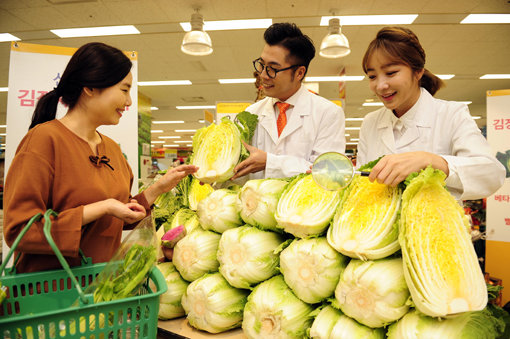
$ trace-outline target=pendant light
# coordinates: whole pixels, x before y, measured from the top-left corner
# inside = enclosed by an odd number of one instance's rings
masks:
[[[328,58],[338,58],[346,56],[351,53],[348,40],[345,35],[341,33],[340,22],[339,18],[333,18],[329,20],[329,26],[328,28],[329,32],[324,38],[321,43],[319,55],[323,57]]]
[[[198,11],[192,14],[190,23],[191,25],[191,31],[187,32],[184,37],[182,43],[181,47],[181,51],[187,54],[191,55],[200,56],[210,55],[213,51],[211,39],[207,32],[203,31],[203,17]]]

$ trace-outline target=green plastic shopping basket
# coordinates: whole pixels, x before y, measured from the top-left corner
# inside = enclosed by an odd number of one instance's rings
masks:
[[[159,296],[167,290],[165,279],[159,270],[153,267],[148,278],[154,283],[156,290],[151,290],[147,281],[138,296],[94,304],[92,294],[85,294],[83,291],[101,271],[106,263],[92,264],[90,259],[82,256],[85,262],[80,266],[71,269],[54,242],[50,234],[51,224],[50,216],[57,216],[56,212],[49,210],[44,215],[44,233],[49,243],[63,267],[63,270],[58,270],[19,274],[15,274],[14,266],[5,271],[5,266],[23,236],[34,222],[42,218],[41,214],[34,216],[19,234],[0,268],[0,281],[7,289],[7,297],[0,306],[0,338],[9,339],[21,338],[25,339],[72,338],[100,339],[119,338],[156,338],[157,330],[157,318],[159,307]]]

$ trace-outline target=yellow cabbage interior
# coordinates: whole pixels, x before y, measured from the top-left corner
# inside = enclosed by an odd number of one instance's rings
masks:
[[[292,205],[299,207],[305,214],[309,208],[313,208],[319,204],[324,200],[329,200],[334,198],[337,193],[336,191],[326,191],[316,184],[311,175],[308,175],[302,179],[300,183],[297,184],[296,191],[292,195],[295,199]]]

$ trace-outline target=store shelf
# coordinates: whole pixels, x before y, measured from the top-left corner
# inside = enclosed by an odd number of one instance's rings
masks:
[[[197,330],[190,326],[186,318],[181,318],[165,321],[158,321],[158,328],[161,329],[160,333],[160,337],[165,338],[174,338],[176,337],[171,335],[178,335],[184,338],[197,339],[209,339],[213,338],[222,339],[248,339],[243,333],[241,329],[236,329],[217,334],[212,334],[202,331]],[[168,334],[168,336],[164,335]]]

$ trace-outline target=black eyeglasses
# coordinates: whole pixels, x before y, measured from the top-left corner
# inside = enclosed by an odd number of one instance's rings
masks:
[[[267,75],[271,78],[275,78],[278,72],[284,71],[293,68],[303,66],[301,65],[294,65],[281,69],[276,69],[271,66],[267,65],[264,64],[260,58],[257,59],[253,61],[253,65],[257,73],[261,74],[264,70],[265,68]]]

